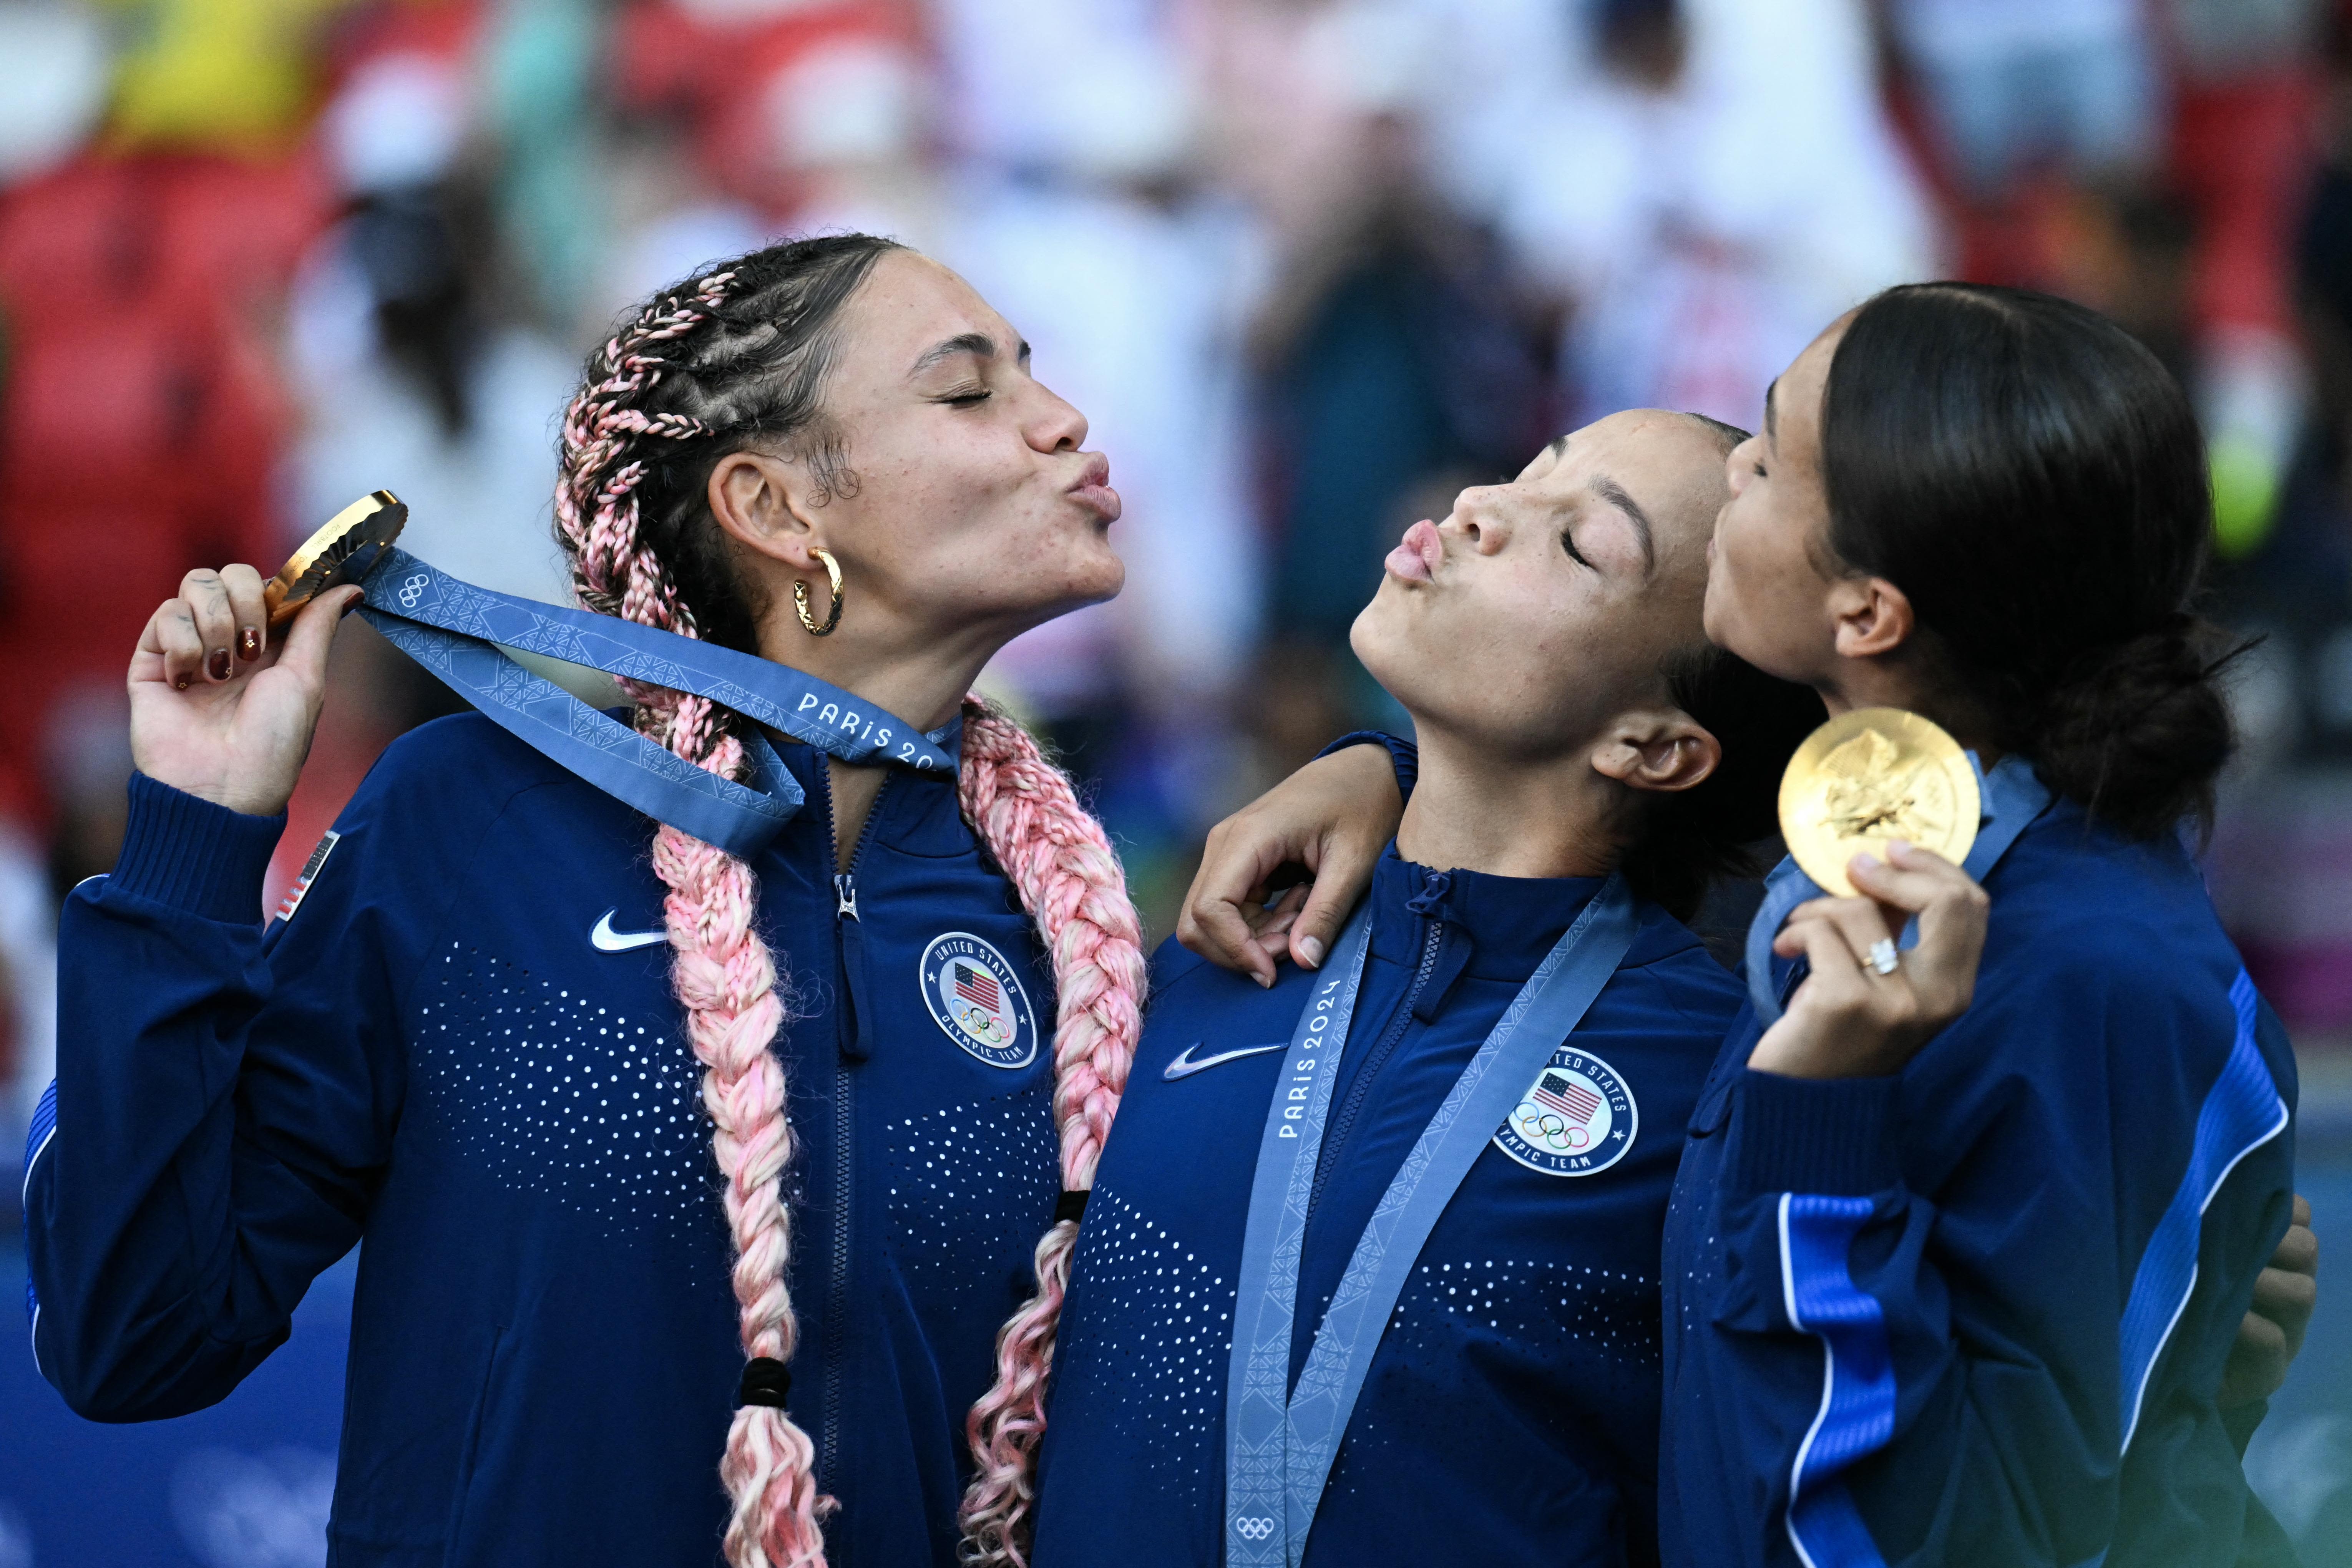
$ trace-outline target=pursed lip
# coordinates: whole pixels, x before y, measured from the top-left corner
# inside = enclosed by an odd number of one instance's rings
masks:
[[[1444,550],[1442,537],[1434,524],[1425,518],[1412,525],[1383,562],[1385,571],[1402,580],[1412,583],[1432,583],[1435,569],[1444,563]]]
[[[1097,453],[1086,455],[1085,463],[1067,492],[1074,500],[1094,511],[1107,523],[1117,521],[1122,513],[1121,497],[1108,483],[1110,466],[1106,455]]]

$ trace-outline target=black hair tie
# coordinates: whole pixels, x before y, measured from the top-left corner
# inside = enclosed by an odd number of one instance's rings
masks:
[[[1082,1218],[1089,1194],[1088,1190],[1063,1191],[1059,1195],[1054,1214],[1055,1224],[1066,1221],[1077,1222]]]
[[[759,1405],[780,1409],[785,1408],[791,1383],[791,1373],[787,1363],[772,1358],[758,1357],[746,1362],[737,1390],[738,1406]]]

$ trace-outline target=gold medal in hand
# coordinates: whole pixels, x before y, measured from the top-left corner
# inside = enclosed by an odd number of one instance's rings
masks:
[[[1855,896],[1845,869],[1853,854],[1867,852],[1884,859],[1889,840],[1902,839],[1959,864],[1973,843],[1980,821],[1980,797],[1975,771],[1964,752],[1944,730],[1923,717],[1895,708],[1853,710],[1821,725],[1797,750],[1783,774],[1778,813],[1789,853],[1813,881],[1832,896]]]
[[[395,541],[404,525],[409,509],[387,490],[378,490],[344,509],[300,545],[263,591],[270,626],[275,628],[292,619],[303,605],[331,588],[364,576],[384,549]]]

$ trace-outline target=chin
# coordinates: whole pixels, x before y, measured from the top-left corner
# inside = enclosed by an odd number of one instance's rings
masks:
[[[1349,646],[1360,662],[1377,683],[1394,697],[1397,693],[1394,677],[1410,668],[1413,653],[1409,631],[1391,611],[1386,585],[1359,615],[1349,627]]]

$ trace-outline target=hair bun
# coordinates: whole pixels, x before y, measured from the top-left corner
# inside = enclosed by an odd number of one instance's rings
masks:
[[[2210,622],[2178,614],[2148,632],[2083,655],[2052,688],[2028,746],[2047,785],[2084,803],[2095,816],[2137,837],[2153,837],[2175,828],[2184,817],[2211,812],[2213,780],[2233,748],[2233,730],[2221,680],[2222,670],[2249,647]]]

